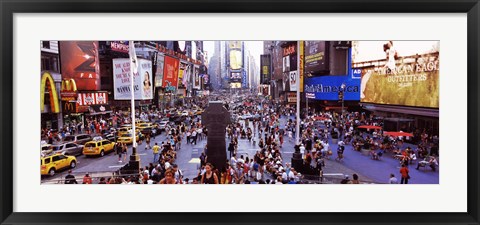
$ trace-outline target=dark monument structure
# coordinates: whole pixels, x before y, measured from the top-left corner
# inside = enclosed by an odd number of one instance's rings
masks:
[[[225,139],[226,127],[231,121],[230,114],[224,106],[222,101],[210,101],[208,106],[202,114],[202,122],[208,130],[207,143],[207,149],[206,153],[207,157],[207,162],[211,163],[214,167],[220,171],[225,167],[226,162],[227,158],[226,149],[226,143]]]

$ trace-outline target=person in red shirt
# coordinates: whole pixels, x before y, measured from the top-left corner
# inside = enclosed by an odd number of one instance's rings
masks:
[[[408,184],[408,180],[410,179],[409,172],[408,168],[407,168],[406,164],[402,164],[402,168],[401,166],[399,173],[400,171],[401,177],[401,184]]]
[[[83,178],[83,184],[92,184],[92,179],[87,172]]]

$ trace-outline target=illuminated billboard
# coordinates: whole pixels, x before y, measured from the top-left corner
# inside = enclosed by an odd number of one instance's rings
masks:
[[[62,77],[64,79],[74,79],[78,90],[85,90],[96,91],[100,90],[100,75],[98,51],[98,41],[60,41],[60,52]]]
[[[230,50],[230,68],[233,70],[238,70],[242,68],[243,61],[242,58],[242,54],[241,50]]]
[[[352,60],[353,76],[361,78],[360,98],[361,102],[383,104],[435,108],[439,107],[439,41],[358,41],[352,43]]]

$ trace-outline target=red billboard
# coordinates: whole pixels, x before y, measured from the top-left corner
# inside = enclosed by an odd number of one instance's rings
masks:
[[[162,87],[171,88],[177,88],[179,71],[179,61],[178,59],[167,56],[165,56],[164,63],[164,74],[163,78]]]
[[[60,41],[61,72],[63,79],[71,79],[75,80],[76,86],[79,91],[85,90],[96,91],[100,90],[100,73],[99,68],[98,45],[98,41]]]

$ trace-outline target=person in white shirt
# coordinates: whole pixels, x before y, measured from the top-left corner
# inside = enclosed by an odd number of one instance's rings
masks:
[[[398,184],[398,181],[394,174],[390,174],[389,184]]]

